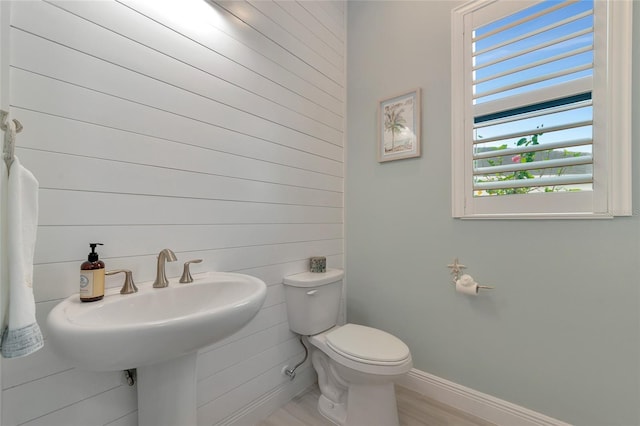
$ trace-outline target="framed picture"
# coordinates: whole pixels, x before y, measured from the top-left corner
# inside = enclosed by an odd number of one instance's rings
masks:
[[[420,156],[421,141],[420,132],[421,111],[420,113],[421,97],[420,88],[379,102],[378,111],[378,161],[383,162]]]

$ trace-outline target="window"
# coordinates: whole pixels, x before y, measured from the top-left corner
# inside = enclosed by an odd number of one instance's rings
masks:
[[[528,1],[476,0],[454,9],[452,19],[452,126],[453,216],[464,218],[567,218],[608,217],[631,214],[631,176],[630,156],[631,134],[631,1],[607,0]]]

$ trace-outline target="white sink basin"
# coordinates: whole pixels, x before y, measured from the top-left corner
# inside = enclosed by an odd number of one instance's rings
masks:
[[[232,334],[251,320],[261,308],[266,295],[266,287],[263,281],[251,276],[233,273],[212,272],[194,275],[194,282],[187,284],[171,283],[167,288],[152,288],[151,282],[138,285],[139,293],[121,295],[118,288],[110,289],[100,302],[82,303],[77,294],[65,299],[52,310],[48,317],[49,340],[57,354],[72,362],[77,367],[97,371],[116,371],[146,366],[174,359],[189,354]]]

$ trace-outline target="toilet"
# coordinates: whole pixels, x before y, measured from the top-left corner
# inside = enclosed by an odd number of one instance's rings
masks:
[[[321,395],[318,402],[318,410],[326,418],[339,426],[399,426],[394,382],[409,372],[412,367],[412,358],[408,347],[398,338],[381,330],[356,324],[337,325],[344,272],[337,269],[328,269],[323,273],[306,272],[285,277],[283,281],[290,330],[306,337],[310,347],[312,365],[317,373]]]

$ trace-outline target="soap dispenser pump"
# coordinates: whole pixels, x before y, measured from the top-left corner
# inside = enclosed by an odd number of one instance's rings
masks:
[[[83,302],[89,302],[101,300],[104,296],[105,272],[105,265],[103,261],[99,260],[99,255],[95,250],[98,245],[104,245],[100,243],[90,243],[91,251],[88,255],[88,260],[81,264],[80,285],[80,300]]]

